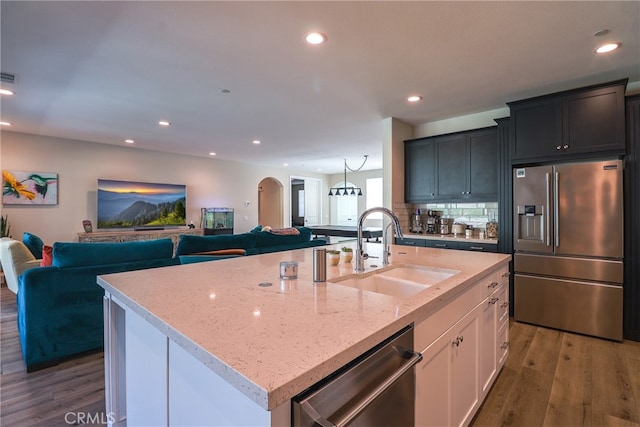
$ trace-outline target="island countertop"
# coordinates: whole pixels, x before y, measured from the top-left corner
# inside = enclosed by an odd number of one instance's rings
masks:
[[[390,264],[414,264],[461,271],[410,298],[399,298],[331,283],[332,279],[354,273],[354,262],[327,267],[327,283],[313,283],[313,248],[234,258],[225,260],[143,270],[98,276],[98,284],[130,309],[137,313],[205,365],[266,410],[273,409],[344,365],[405,326],[424,318],[430,313],[441,308],[488,272],[510,261],[510,255],[391,245]],[[364,243],[365,252],[377,257],[365,260],[366,273],[378,269],[381,264],[382,245],[378,243]],[[279,276],[280,261],[298,261],[298,279],[282,280]],[[355,250],[355,242],[325,246],[328,250],[350,245]]]

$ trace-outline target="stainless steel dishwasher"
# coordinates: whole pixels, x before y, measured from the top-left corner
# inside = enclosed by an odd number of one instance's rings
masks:
[[[292,424],[296,427],[317,426],[328,427],[347,426],[390,427],[414,426],[415,387],[415,378],[414,367],[422,358],[421,354],[413,351],[413,326],[408,326],[331,375],[294,398],[292,404]]]

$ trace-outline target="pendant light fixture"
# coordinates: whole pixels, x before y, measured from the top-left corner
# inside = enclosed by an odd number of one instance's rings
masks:
[[[368,155],[364,155],[364,160],[360,167],[353,169],[348,166],[346,159],[344,161],[344,181],[342,187],[332,187],[329,192],[328,196],[334,196],[353,195],[362,196],[363,194],[361,188],[351,186],[347,187],[347,179],[346,175],[347,173],[347,169],[352,172],[357,172],[361,170],[364,166],[368,158]]]

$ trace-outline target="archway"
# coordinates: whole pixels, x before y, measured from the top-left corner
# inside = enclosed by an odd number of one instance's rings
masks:
[[[268,177],[259,182],[258,189],[258,221],[260,225],[267,226],[274,228],[281,228],[284,226],[283,219],[283,186],[276,178]]]

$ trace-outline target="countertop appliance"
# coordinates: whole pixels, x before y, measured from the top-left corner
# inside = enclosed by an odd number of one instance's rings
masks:
[[[422,355],[413,351],[413,326],[408,326],[298,396],[292,400],[293,426],[367,426],[371,427],[406,426],[414,426],[415,390],[415,380],[414,365],[422,359]]]
[[[513,169],[514,219],[514,293],[515,301],[514,314],[515,320],[619,341],[623,339],[622,321],[623,299],[623,165],[621,160],[600,161],[517,168]]]

